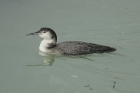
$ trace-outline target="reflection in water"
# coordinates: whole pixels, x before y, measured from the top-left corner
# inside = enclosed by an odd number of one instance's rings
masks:
[[[44,60],[42,64],[32,65],[25,65],[28,66],[51,66],[52,64],[55,60],[54,55],[55,57],[55,55],[47,53],[46,53],[39,51],[39,55],[40,55],[44,57]]]
[[[61,58],[57,55],[52,54],[39,51],[39,55],[43,56],[44,58],[44,60],[42,64],[30,65],[25,65],[28,66],[52,66],[53,62],[54,62],[56,57],[59,58]],[[62,56],[61,54],[61,57],[74,58],[81,58],[91,61],[95,61],[95,60],[88,58],[86,57],[91,55],[87,55],[75,56],[70,55],[68,56]]]
[[[55,55],[47,53],[46,53],[39,51],[39,55],[43,56],[44,57],[44,61],[43,66],[51,66],[52,64],[55,60],[54,55],[55,57]]]

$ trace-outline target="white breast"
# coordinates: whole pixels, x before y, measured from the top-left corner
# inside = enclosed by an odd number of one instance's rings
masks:
[[[54,42],[54,40],[47,40],[45,39],[41,41],[39,48],[40,51],[45,52],[50,52],[50,50],[46,47],[49,47],[49,44]]]

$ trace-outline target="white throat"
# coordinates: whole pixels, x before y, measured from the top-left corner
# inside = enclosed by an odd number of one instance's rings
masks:
[[[45,39],[41,41],[39,48],[40,51],[45,52],[50,52],[50,48],[49,50],[50,45],[52,45],[56,43],[54,39],[51,39],[47,40]]]

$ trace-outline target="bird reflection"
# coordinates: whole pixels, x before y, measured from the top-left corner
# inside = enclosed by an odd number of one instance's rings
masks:
[[[47,53],[46,53],[39,51],[39,55],[43,56],[44,58],[44,59],[43,63],[34,65],[25,65],[28,66],[52,66],[52,65],[55,60],[55,56],[54,58],[55,55]]]
[[[89,60],[89,61],[95,61],[96,60],[90,59],[90,58],[87,58],[87,56],[90,56],[90,55],[84,55],[84,56],[81,55],[81,56],[73,56],[71,55],[71,56],[63,56],[61,55],[61,57],[59,55],[54,55],[55,54],[45,53],[45,52],[41,52],[41,51],[39,51],[39,55],[43,56],[44,60],[43,60],[43,63],[40,64],[35,64],[35,65],[26,65],[26,66],[52,66],[53,62],[55,61],[55,58],[58,58],[58,59],[63,59],[64,57],[67,57],[67,58],[83,58],[83,59]],[[62,58],[63,57],[63,58]]]

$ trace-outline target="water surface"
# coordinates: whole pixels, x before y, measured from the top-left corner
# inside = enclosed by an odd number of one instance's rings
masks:
[[[140,61],[139,53],[140,43],[140,18],[139,20],[140,13],[139,11],[140,7],[139,5],[140,1],[138,0],[71,0],[31,0],[25,1],[21,0],[0,0],[0,29],[1,27],[0,39],[0,93],[139,93],[140,77]],[[88,56],[64,57],[53,56],[50,60],[48,56],[46,57],[39,55],[38,50],[39,44],[41,40],[38,36],[34,36],[26,37],[25,35],[31,32],[38,31],[41,27],[49,27],[55,30],[58,36],[58,42],[60,42],[72,40],[76,40],[89,42],[111,46],[116,48],[118,50],[111,54],[106,53],[102,54],[93,54]],[[49,60],[53,61],[49,63],[44,63]],[[114,82],[116,82],[114,87],[113,89]]]

